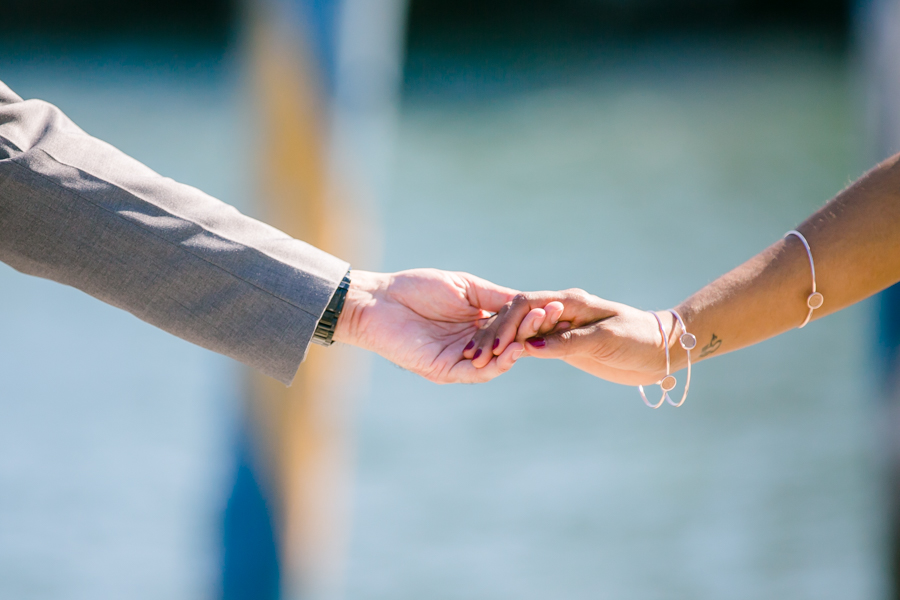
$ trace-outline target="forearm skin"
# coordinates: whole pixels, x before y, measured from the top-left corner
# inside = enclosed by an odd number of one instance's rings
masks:
[[[860,301],[900,281],[900,155],[895,155],[872,169],[797,227],[810,243],[816,269],[817,288],[824,296],[825,302],[811,317],[815,320]],[[798,238],[791,236],[776,242],[755,257],[701,289],[676,307],[698,340],[697,349],[691,354],[693,362],[749,346],[780,334],[801,324],[808,311],[806,300],[811,291],[810,266],[806,251]],[[682,368],[686,363],[685,353],[676,342],[673,346],[675,363]],[[673,341],[680,335],[673,331]]]

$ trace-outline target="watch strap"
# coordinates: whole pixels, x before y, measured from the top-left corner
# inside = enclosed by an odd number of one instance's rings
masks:
[[[339,317],[343,309],[350,282],[350,273],[349,269],[347,273],[343,278],[325,310],[322,317],[319,321],[313,335],[312,341],[317,344],[324,346],[331,346],[334,342],[333,337],[335,332]]]

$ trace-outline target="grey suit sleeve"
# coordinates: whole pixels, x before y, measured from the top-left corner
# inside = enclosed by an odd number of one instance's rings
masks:
[[[230,356],[289,385],[305,355],[315,327],[348,267],[345,262],[249,217],[196,189],[165,178],[111,146],[84,133],[56,107],[42,101],[21,99],[0,81],[0,259],[19,271],[70,285],[188,341]]]

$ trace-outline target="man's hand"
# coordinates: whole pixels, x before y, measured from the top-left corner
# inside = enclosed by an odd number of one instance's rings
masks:
[[[472,361],[463,357],[463,349],[483,321],[515,296],[516,292],[466,273],[444,271],[433,269],[417,269],[390,274],[374,273],[354,270],[351,275],[351,284],[334,336],[336,341],[352,344],[377,353],[400,366],[437,383],[473,383],[489,381],[509,369],[525,350],[521,343],[511,343],[500,356],[492,358],[484,368],[473,368]]]

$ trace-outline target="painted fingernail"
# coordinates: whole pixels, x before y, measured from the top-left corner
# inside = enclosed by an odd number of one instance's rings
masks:
[[[524,349],[520,350],[518,350],[513,353],[512,358],[513,362],[514,362],[521,358],[524,353]]]
[[[499,346],[500,342],[499,338],[495,338],[495,339],[493,343],[492,349],[496,349]]]
[[[535,337],[525,340],[534,347],[539,348],[543,347],[547,344],[543,337]]]
[[[480,358],[478,357],[482,354],[482,350],[480,347],[475,353],[473,357],[473,360]]]
[[[473,340],[466,345],[466,346],[464,350],[465,351],[471,350],[475,345],[475,341]]]

